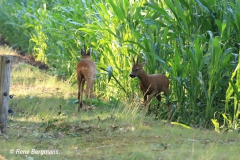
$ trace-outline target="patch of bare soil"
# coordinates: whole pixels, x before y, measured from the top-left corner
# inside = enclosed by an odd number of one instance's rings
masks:
[[[44,70],[48,69],[48,66],[46,64],[36,60],[33,55],[27,54],[21,51],[21,49],[17,49],[19,50],[16,50],[17,55],[14,55],[13,58],[13,66],[18,64],[21,63],[25,63],[39,68],[40,69]],[[11,45],[0,36],[0,45],[5,46],[10,46],[11,48]]]
[[[31,55],[24,55],[24,56],[19,54],[14,56],[13,57],[13,66],[20,63],[24,63],[29,64],[33,66],[40,68],[38,69],[47,70],[48,68],[48,66],[40,61],[38,61]]]

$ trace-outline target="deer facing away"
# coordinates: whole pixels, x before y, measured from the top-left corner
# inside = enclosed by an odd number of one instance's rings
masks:
[[[149,103],[152,97],[156,97],[158,101],[157,110],[159,109],[160,101],[161,101],[161,97],[160,93],[163,91],[168,100],[167,94],[168,96],[169,88],[169,80],[165,75],[161,74],[153,74],[149,75],[144,71],[143,66],[147,63],[145,62],[141,63],[137,62],[139,61],[139,57],[136,62],[133,59],[134,64],[132,68],[132,72],[130,73],[130,77],[133,78],[138,77],[140,80],[140,88],[143,94],[144,98],[144,103],[146,106],[148,101]],[[170,103],[168,101],[168,119],[169,117],[170,107]],[[150,113],[150,105],[148,105],[148,113]],[[156,111],[156,117],[158,113]],[[147,98],[148,94],[150,96]]]
[[[77,75],[78,93],[78,98],[79,102],[78,111],[79,111],[83,108],[83,104],[82,100],[83,94],[85,91],[86,101],[86,108],[87,106],[87,101],[89,96],[90,98],[90,109],[92,106],[92,94],[93,90],[94,80],[96,73],[96,66],[94,62],[92,61],[90,57],[91,53],[91,49],[90,48],[88,52],[86,52],[86,47],[85,50],[83,50],[81,49],[82,60],[78,62],[76,70],[77,70]],[[84,91],[84,86],[86,80],[86,88]]]

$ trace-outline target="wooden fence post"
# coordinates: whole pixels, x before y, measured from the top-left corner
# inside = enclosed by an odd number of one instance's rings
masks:
[[[0,133],[6,134],[8,110],[9,94],[10,87],[11,71],[12,60],[12,56],[2,55],[0,55]]]

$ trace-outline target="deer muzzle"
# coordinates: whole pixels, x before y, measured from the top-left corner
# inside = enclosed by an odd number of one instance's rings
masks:
[[[131,73],[129,76],[132,78],[133,78],[137,77],[135,75]]]

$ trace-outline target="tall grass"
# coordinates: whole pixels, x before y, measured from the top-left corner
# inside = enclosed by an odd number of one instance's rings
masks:
[[[130,80],[128,76],[132,65],[131,58],[139,54],[142,61],[148,61],[146,69],[148,73],[165,73],[171,80],[172,120],[196,126],[208,125],[212,118],[217,118],[220,123],[224,123],[224,116],[214,117],[215,113],[221,113],[228,116],[231,122],[239,124],[238,107],[239,103],[238,92],[239,85],[237,79],[239,69],[238,64],[239,47],[240,15],[238,11],[240,7],[240,2],[235,0],[226,1],[220,0],[198,0],[180,1],[176,0],[154,1],[103,0],[99,1],[94,0],[86,1],[67,0],[49,1],[27,1],[21,2],[13,0],[0,0],[0,13],[5,16],[0,17],[0,34],[16,47],[35,55],[39,59],[49,64],[53,73],[68,77],[75,78],[75,67],[79,57],[78,49],[85,44],[93,47],[93,58],[97,62],[98,72],[95,89],[98,97],[119,100],[125,100],[126,96],[129,101],[133,101],[135,93],[139,91],[138,80]],[[235,98],[233,103],[231,99],[233,93]],[[114,77],[109,81],[110,76]]]
[[[238,56],[238,63],[233,73],[232,74],[226,93],[226,100],[225,107],[225,111],[222,115],[224,119],[224,123],[222,127],[225,127],[225,125],[232,129],[236,129],[235,130],[240,128],[239,122],[240,108],[240,72],[239,68],[240,64],[240,56]],[[231,114],[228,113],[231,112]]]

